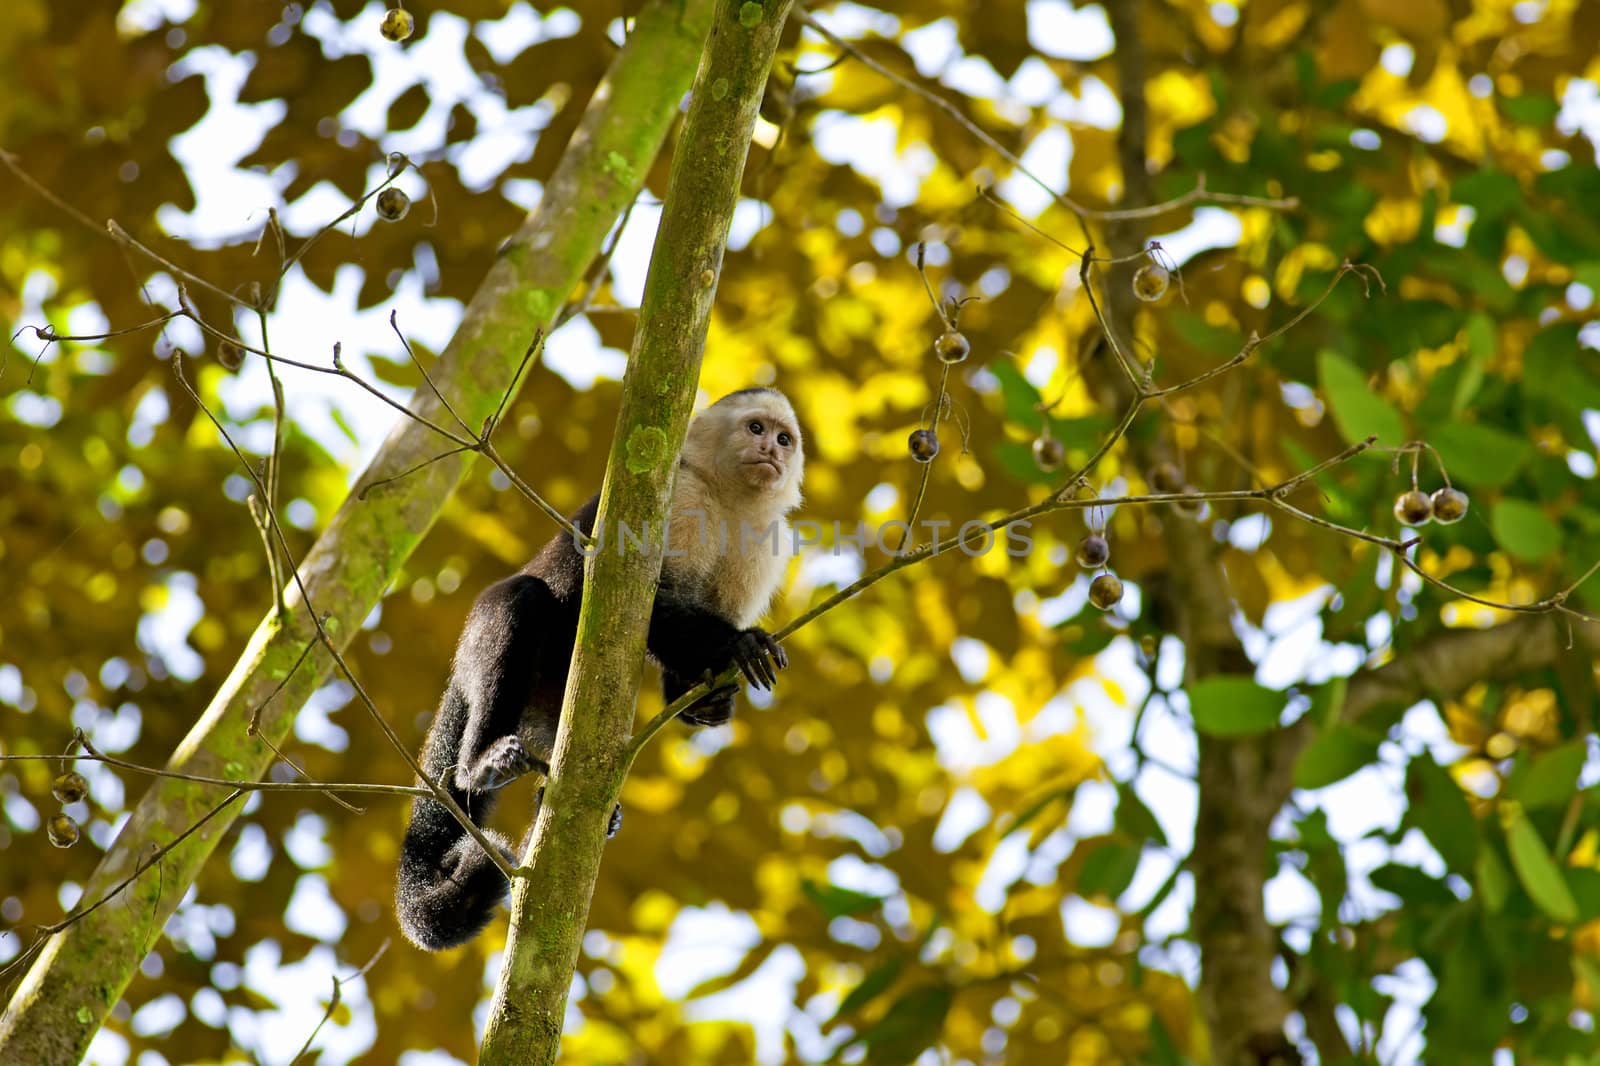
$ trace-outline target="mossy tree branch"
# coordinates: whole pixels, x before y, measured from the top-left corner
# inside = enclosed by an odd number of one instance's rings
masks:
[[[470,425],[494,413],[535,330],[547,328],[602,246],[606,233],[636,194],[678,111],[708,24],[712,0],[656,0],[645,7],[550,182],[538,211],[525,222],[479,288],[431,378]],[[325,647],[304,651],[318,637],[305,600],[313,604],[334,644],[348,642],[440,511],[470,465],[467,453],[425,464],[438,450],[438,436],[421,421],[408,417],[399,422],[356,488],[417,466],[416,474],[363,501],[353,492],[303,562],[306,597],[291,588],[285,616],[270,610],[205,712],[171,757],[167,770],[204,777],[255,780],[264,773],[291,727],[294,713],[328,677],[334,665]],[[160,930],[233,820],[237,806],[212,814],[226,787],[166,777],[150,787],[86,885],[80,906],[86,910],[135,872],[161,847],[180,842],[118,892],[118,905],[101,907],[65,925],[45,944],[0,1018],[0,1061],[36,1064],[76,1063],[135,973],[152,935]],[[410,409],[423,420],[434,423],[447,414],[432,391],[418,389]],[[267,702],[256,725],[260,735],[251,735],[252,713]]]
[[[560,1050],[565,1006],[599,869],[611,810],[626,774],[648,626],[664,549],[657,536],[642,548],[615,537],[588,564],[577,642],[548,784],[526,860],[531,865],[513,886],[510,937],[481,1051],[483,1066],[555,1062]],[[653,252],[598,513],[599,527],[663,530],[694,398],[714,295],[759,104],[791,0],[719,0],[681,139],[676,148],[664,212]]]

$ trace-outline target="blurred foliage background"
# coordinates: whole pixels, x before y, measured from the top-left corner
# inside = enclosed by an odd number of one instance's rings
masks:
[[[669,731],[642,758],[622,796],[629,822],[608,849],[571,1010],[568,1060],[581,1063],[773,1061],[1175,1063],[1208,1059],[1191,910],[1210,837],[1196,826],[1196,718],[1172,615],[1166,508],[1099,512],[1128,595],[1110,615],[1088,606],[1075,514],[1036,523],[1028,555],[946,556],[898,575],[796,635],[780,689],[716,732]],[[1236,370],[1146,413],[1092,477],[1106,495],[1148,490],[1135,454],[1170,453],[1202,490],[1270,485],[1374,432],[1385,447],[1423,439],[1422,488],[1450,479],[1473,500],[1464,522],[1422,529],[1417,564],[1486,600],[1526,604],[1570,587],[1600,555],[1600,328],[1598,4],[1584,1],[1144,0],[1137,7],[1152,182],[1163,199],[1194,187],[1300,201],[1295,210],[1189,205],[1149,220],[1183,280],[1124,326],[1162,384],[1201,374],[1307,306],[1346,258],[1381,271],[1383,291],[1347,279],[1307,321]],[[385,322],[392,309],[426,363],[548,175],[625,31],[631,4],[415,3],[416,36],[401,46],[379,36],[381,5],[13,0],[0,24],[0,147],[89,221],[75,219],[0,170],[0,319],[86,335],[139,324],[176,291],[172,275],[95,232],[108,217],[191,272],[230,290],[273,279],[258,240],[270,207],[301,237],[337,217],[404,150],[413,211],[392,225],[365,212],[328,232],[299,262],[272,323],[277,349],[317,362],[342,340],[346,361],[403,398],[419,381]],[[1510,626],[1515,615],[1422,584],[1376,546],[1248,505],[1219,502],[1202,517],[1255,680],[1223,718],[1273,692],[1267,721],[1209,721],[1218,735],[1316,715],[1290,799],[1261,843],[1287,1029],[1309,1060],[1446,1061],[1595,1062],[1592,1010],[1600,993],[1600,842],[1593,633],[1571,617],[1539,619],[1572,654],[1456,660],[1429,658],[1453,630]],[[920,478],[905,437],[933,415],[940,323],[914,263],[920,241],[939,294],[979,296],[960,315],[974,354],[956,371],[923,517],[962,522],[1040,499],[1053,482],[1030,448],[1044,428],[1081,462],[1116,421],[1093,386],[1095,326],[1070,255],[977,195],[985,185],[1057,241],[1083,248],[1080,224],[944,111],[794,24],[757,133],[705,361],[705,395],[770,382],[793,397],[809,438],[806,518],[847,526],[904,517]],[[12,340],[0,392],[0,751],[53,754],[82,727],[104,751],[157,767],[187,731],[273,598],[235,457],[171,377],[179,348],[202,395],[253,455],[271,448],[272,397],[261,366],[227,367],[195,330],[45,345],[25,330]],[[90,1055],[95,1062],[288,1061],[315,1024],[332,984],[393,942],[319,1035],[320,1062],[471,1060],[504,924],[464,951],[428,957],[396,938],[389,898],[404,804],[374,797],[356,817],[313,795],[256,797],[166,930]],[[1050,0],[956,3],[818,4],[817,21],[962,113],[1057,189],[1094,208],[1118,203],[1119,65],[1105,9]],[[408,742],[420,742],[472,596],[531,556],[552,525],[480,466],[352,646],[354,667]],[[591,308],[555,336],[508,413],[500,448],[536,489],[570,510],[599,482],[667,161],[661,159]],[[78,847],[48,847],[52,763],[0,769],[0,962],[67,906],[143,782],[89,763]],[[340,383],[290,371],[283,485],[294,550],[306,548],[394,417]],[[332,683],[301,712],[291,756],[320,779],[406,782],[406,767]],[[1381,452],[1324,475],[1307,508],[1345,526],[1391,536],[1410,467]],[[884,558],[823,545],[797,566],[779,622]],[[1425,665],[1357,723],[1338,721],[1343,679],[1411,660]],[[524,785],[499,814],[514,836],[531,799]],[[1567,604],[1600,608],[1593,582]]]

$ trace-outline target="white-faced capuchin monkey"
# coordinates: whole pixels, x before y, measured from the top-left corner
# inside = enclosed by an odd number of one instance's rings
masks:
[[[786,517],[800,502],[805,451],[788,398],[774,389],[756,388],[731,393],[698,415],[688,430],[672,497],[668,542],[647,636],[648,654],[662,667],[664,696],[669,703],[702,681],[736,664],[750,685],[769,690],[788,658],[769,634],[756,626],[783,580],[793,548]],[[529,772],[548,774],[576,633],[584,575],[584,555],[565,530],[552,539],[522,571],[489,587],[476,600],[459,639],[448,684],[424,745],[421,764],[481,826],[499,787]],[[507,881],[487,855],[439,801],[419,796],[414,802],[399,861],[397,907],[401,930],[418,947],[436,951],[466,943],[484,927],[507,892]],[[717,726],[732,718],[737,685],[711,691],[680,715],[691,726]],[[598,506],[598,493],[573,515],[573,525],[592,536]],[[608,529],[601,550],[636,550]],[[505,837],[487,834],[516,863]],[[620,826],[620,806],[612,815],[611,834]]]

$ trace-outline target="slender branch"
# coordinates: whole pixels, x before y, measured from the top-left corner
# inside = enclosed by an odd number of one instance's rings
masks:
[[[92,914],[114,898],[146,871],[161,861],[164,857],[207,824],[231,804],[247,793],[241,784],[233,784],[235,790],[168,842],[156,848],[147,859],[140,861],[132,872],[114,885],[92,904],[80,910],[75,907],[60,921],[41,928],[39,936],[19,957],[0,970],[0,982],[15,968],[22,966],[41,950],[48,938],[61,932]]]
[[[289,1062],[287,1066],[293,1066],[308,1054],[316,1037],[337,1010],[342,1000],[342,987],[344,983],[363,977],[368,973],[388,949],[390,941],[386,938],[371,958],[355,972],[342,979],[335,974],[332,978],[333,990],[325,1012],[316,1024],[299,1050]]]
[[[323,621],[316,612],[289,545],[276,516],[271,515],[271,526],[283,555],[292,568],[291,573],[320,641],[355,692],[363,706],[389,742],[439,803],[446,808],[510,881],[516,872],[498,848],[445,789],[426,773],[416,758],[381,713],[328,634]],[[220,421],[200,397],[182,372],[182,355],[173,358],[175,375],[185,391],[211,422],[261,491],[266,490],[258,475]]]
[[[416,796],[432,796],[428,789],[418,786],[394,785],[380,783],[303,781],[241,781],[175,772],[130,762],[91,749],[68,758],[98,762],[123,770],[148,776],[228,788],[245,792],[338,792]],[[61,755],[2,754],[0,762],[64,761]]]
[[[1278,210],[1294,210],[1300,205],[1297,198],[1268,198],[1237,194],[1216,193],[1207,189],[1203,173],[1198,179],[1195,188],[1171,200],[1146,207],[1103,210],[1087,207],[1060,193],[1024,165],[1021,159],[949,101],[873,59],[857,46],[834,33],[803,8],[796,7],[796,18],[844,53],[903,89],[924,99],[943,112],[977,139],[1012,165],[1014,169],[1047,193],[1055,203],[1078,216],[1107,221],[1151,218],[1195,204],[1210,203]]]

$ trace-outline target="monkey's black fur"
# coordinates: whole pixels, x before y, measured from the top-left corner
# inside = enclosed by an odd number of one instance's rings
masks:
[[[422,754],[423,767],[481,827],[498,788],[528,772],[547,774],[575,641],[585,560],[568,533],[554,537],[522,571],[485,589],[472,608],[456,649],[451,675]],[[397,911],[403,932],[422,949],[440,950],[466,943],[485,926],[506,894],[507,882],[491,860],[440,802],[419,796],[414,802],[399,861]],[[662,666],[665,697],[670,703],[701,681],[736,663],[750,683],[766,689],[787,661],[782,649],[761,628],[740,629],[674,586],[670,567],[665,567],[646,638],[649,654]],[[680,716],[695,727],[722,724],[732,716],[735,685],[713,690]],[[598,506],[596,495],[572,517],[584,535],[592,535]],[[504,837],[488,834],[514,864],[517,860]],[[620,825],[620,807],[613,815],[611,833]]]

